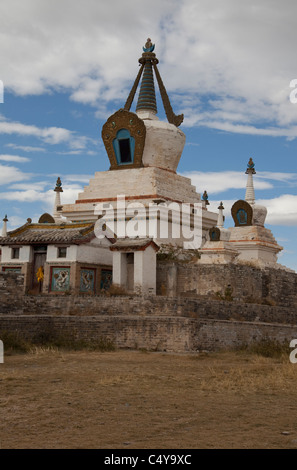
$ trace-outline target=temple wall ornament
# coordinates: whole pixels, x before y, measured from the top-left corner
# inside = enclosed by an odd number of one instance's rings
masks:
[[[45,213],[41,215],[38,221],[38,223],[46,223],[51,224],[55,223],[55,219],[48,213]]]
[[[209,235],[210,241],[214,242],[219,241],[220,241],[220,237],[221,233],[220,229],[217,227],[211,227],[213,228],[209,229]]]
[[[81,268],[80,273],[80,292],[89,293],[94,293],[95,289],[95,269],[93,268]]]
[[[53,267],[52,269],[51,282],[51,291],[58,292],[65,292],[69,290],[70,286],[70,267]]]
[[[146,134],[146,128],[144,122],[136,114],[126,110],[121,109],[108,118],[108,119],[102,128],[102,137],[111,165],[109,170],[121,169],[138,168],[143,166],[142,159]]]
[[[237,200],[233,205],[231,209],[231,214],[235,224],[235,227],[245,226],[249,226],[252,225],[253,215],[253,210],[251,205],[247,202],[243,200]]]
[[[56,182],[56,186],[54,190],[56,192],[63,192],[62,185],[62,183],[60,177],[58,177]]]

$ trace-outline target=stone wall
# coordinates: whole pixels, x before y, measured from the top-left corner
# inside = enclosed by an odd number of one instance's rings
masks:
[[[24,274],[18,273],[8,271],[6,272],[0,272],[0,314],[4,314],[13,312],[14,314],[23,313],[24,301]]]
[[[111,340],[117,348],[144,348],[150,350],[174,352],[192,352],[206,350],[213,351],[236,347],[242,344],[246,345],[264,339],[289,342],[297,337],[297,326],[265,323],[231,321],[223,320],[194,319],[182,317],[175,317],[171,318],[163,316],[146,317],[134,316],[63,316],[34,315],[30,316],[22,315],[6,315],[1,318],[0,329],[0,340],[2,330],[21,334],[24,338],[36,340],[41,337],[53,336],[72,337],[76,339],[98,340],[102,338]]]
[[[262,305],[237,301],[210,300],[205,298],[197,298],[154,296],[145,297],[131,296],[75,296],[63,294],[59,296],[42,295],[36,296],[24,295],[22,287],[23,277],[20,273],[0,273],[0,330],[19,332],[26,337],[32,338],[49,331],[55,334],[70,334],[79,339],[98,339],[102,337],[112,340],[117,347],[130,348],[142,348],[172,351],[216,350],[222,348],[247,344],[262,338],[268,338],[280,341],[297,338],[297,312],[295,307]]]
[[[280,269],[269,268],[261,269],[243,264],[213,265],[193,264],[178,264],[167,262],[159,262],[157,274],[157,294],[165,294],[170,297],[183,296],[206,296],[209,298],[215,298],[219,296],[225,297],[226,289],[231,288],[232,294],[234,300],[256,303],[266,302],[273,305],[292,306],[297,307],[297,274]]]
[[[36,296],[32,295],[24,295],[22,289],[23,275],[11,272],[0,273],[0,315],[20,315],[59,315],[100,316],[124,315],[181,317],[227,320],[272,322],[286,324],[297,324],[297,309],[291,306],[269,305],[254,303],[246,303],[239,301],[212,300],[205,297],[180,297],[168,298],[164,296],[138,296],[74,295],[63,293],[53,296],[44,294]]]

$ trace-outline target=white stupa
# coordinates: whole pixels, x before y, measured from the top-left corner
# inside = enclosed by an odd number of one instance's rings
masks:
[[[148,39],[139,62],[141,67],[124,107],[108,118],[102,129],[102,137],[110,163],[110,170],[96,173],[78,197],[74,204],[64,204],[60,213],[70,221],[93,220],[98,220],[97,204],[104,204],[117,210],[118,196],[124,196],[126,203],[141,203],[146,207],[155,202],[176,203],[180,206],[184,203],[202,203],[201,197],[190,179],[178,174],[177,169],[185,143],[186,136],[179,128],[183,120],[183,115],[174,115],[168,96],[157,67],[158,61],[154,52],[154,44]],[[202,226],[204,232],[217,223],[218,214],[208,210],[204,203],[203,207]],[[154,79],[154,74],[157,81],[168,122],[158,119]],[[140,80],[141,84],[135,112],[130,111]],[[123,214],[118,211],[115,216],[117,220],[123,218]],[[179,245],[183,240],[169,240]],[[176,219],[173,211],[172,219]]]
[[[253,175],[256,174],[254,162],[251,157],[248,163],[246,173],[248,175],[246,187],[245,200],[239,200],[233,205],[231,211],[233,219],[235,223],[235,227],[230,228],[230,237],[229,241],[238,252],[237,262],[249,262],[257,266],[262,267],[268,266],[281,267],[281,265],[277,265],[277,255],[283,249],[276,241],[271,231],[264,226],[267,213],[267,207],[256,204],[255,194],[253,180]]]

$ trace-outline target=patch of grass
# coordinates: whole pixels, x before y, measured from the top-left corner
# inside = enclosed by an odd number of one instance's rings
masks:
[[[76,338],[74,334],[56,333],[53,329],[49,328],[33,336],[30,340],[25,338],[18,332],[14,332],[0,331],[0,338],[3,342],[4,346],[5,354],[13,353],[25,353],[34,351],[37,348],[42,348],[46,350],[62,350],[77,351],[84,350],[106,352],[111,351],[115,351],[115,345],[113,341],[107,337],[101,336],[96,339],[86,339]]]
[[[215,294],[217,299],[227,301],[233,301],[233,294],[232,296],[233,290],[232,288],[229,284],[225,289],[224,294],[223,294],[219,291],[218,290]]]
[[[193,263],[202,257],[198,249],[189,249],[187,250],[181,247],[179,247],[169,243],[170,244],[165,244],[161,245],[160,249],[157,254],[158,261],[166,261],[182,263]]]
[[[264,338],[260,340],[247,345],[242,345],[237,349],[242,351],[261,356],[269,358],[281,358],[284,356],[289,357],[291,350],[289,346],[289,342],[281,342],[269,339],[270,338]]]
[[[109,288],[105,290],[103,289],[100,290],[100,295],[107,296],[105,297],[116,296],[126,296],[130,295],[123,287],[118,285],[112,284]]]
[[[276,306],[277,304],[277,302],[273,299],[269,297],[265,297],[261,298],[257,297],[249,296],[244,299],[245,304],[246,303],[249,303],[263,305]]]
[[[30,341],[26,340],[19,332],[10,332],[5,330],[1,330],[0,333],[0,338],[3,342],[5,353],[5,354],[9,354],[13,352],[22,353],[26,353],[30,351],[31,345]]]
[[[73,335],[63,333],[65,334],[50,334],[47,338],[47,335],[42,335],[33,338],[32,342],[35,344],[60,349],[77,351],[81,350],[100,351],[102,352],[107,351],[111,351],[115,350],[115,346],[112,340],[108,338],[102,336],[97,339],[87,339],[77,338]]]

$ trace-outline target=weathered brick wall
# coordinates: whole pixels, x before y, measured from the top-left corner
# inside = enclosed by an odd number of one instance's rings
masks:
[[[103,337],[111,340],[119,347],[154,349],[172,351],[192,351],[204,349],[211,350],[247,343],[266,337],[280,341],[297,338],[297,309],[293,306],[273,306],[231,301],[210,300],[205,298],[197,298],[154,296],[148,297],[126,296],[117,297],[97,296],[74,296],[68,295],[52,296],[48,295],[32,296],[24,295],[22,287],[23,279],[22,275],[14,273],[0,273],[0,330],[17,331],[26,337],[31,338],[50,330],[56,334],[70,334],[77,338],[86,339],[96,339]],[[274,290],[287,288],[293,292],[294,278],[284,276],[281,287],[277,286],[278,278],[272,272],[269,284]]]
[[[248,265],[237,265],[233,264],[223,265],[200,265],[164,263],[163,262],[158,264],[157,281],[157,294],[165,294],[171,297],[182,296],[205,296],[215,298],[218,293],[224,296],[227,288],[231,287],[234,300],[245,301],[257,303],[264,300],[276,305],[291,306],[297,307],[297,274],[280,269],[266,268],[262,270]]]
[[[287,342],[288,346],[291,340],[297,338],[297,326],[264,323],[231,321],[211,320],[200,320],[193,324],[190,333],[191,338],[190,343],[193,351],[202,349],[215,351],[215,350],[238,347],[240,345],[246,345],[266,339],[281,342]]]
[[[100,315],[109,316],[115,315],[120,316],[124,315],[153,316],[160,316],[175,317],[179,316],[191,318],[203,318],[229,320],[272,322],[291,324],[297,324],[297,309],[290,307],[284,307],[263,305],[239,302],[231,301],[233,302],[214,300],[179,298],[169,299],[161,296],[153,297],[117,297],[91,296],[93,297],[67,296],[54,297],[44,296],[35,297],[23,296],[22,313],[26,315],[63,315],[96,316]],[[17,314],[21,313],[19,308],[14,311]],[[14,313],[8,310],[7,313]]]
[[[0,272],[0,313],[9,313],[12,311],[16,313],[20,313],[23,311],[24,285],[24,275],[19,273],[12,272],[6,271],[8,272]]]
[[[17,332],[26,338],[35,340],[45,333],[52,335],[66,335],[78,339],[98,340],[102,338],[111,340],[117,348],[145,348],[151,350],[181,352],[191,352],[205,350],[215,351],[221,349],[236,347],[241,344],[249,344],[265,338],[288,343],[293,339],[297,338],[297,326],[280,325],[265,323],[256,323],[220,320],[195,319],[180,317],[171,318],[165,317],[114,316],[110,317],[94,316],[57,316],[35,315],[31,316],[19,315],[6,315],[1,320],[1,331]]]
[[[0,273],[0,319],[7,314],[42,315],[99,316],[124,316],[134,315],[143,316],[159,316],[218,319],[223,320],[253,321],[270,322],[289,324],[297,324],[297,308],[290,306],[274,306],[236,301],[209,300],[205,296],[200,298],[190,297],[182,297],[168,298],[164,296],[151,296],[147,297],[129,296],[116,296],[112,297],[87,295],[83,296],[67,295],[63,294],[55,296],[45,295],[34,296],[24,295],[22,288],[23,276],[16,273]]]

